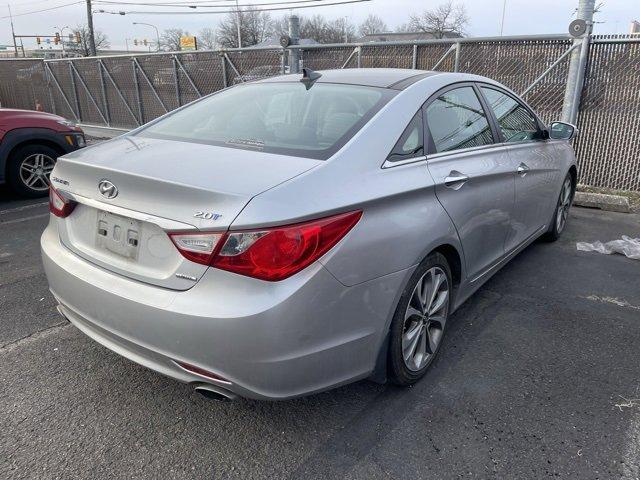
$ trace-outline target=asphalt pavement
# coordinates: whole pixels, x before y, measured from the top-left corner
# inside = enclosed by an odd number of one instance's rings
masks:
[[[614,240],[623,234],[640,237],[640,216],[573,208],[565,235],[555,244],[536,242],[510,262],[452,317],[439,359],[421,382],[408,390],[364,381],[310,397],[275,403],[241,400],[227,404],[204,399],[186,386],[137,365],[95,343],[57,315],[41,265],[38,239],[47,222],[47,205],[41,200],[20,201],[0,186],[0,478],[196,478],[281,479],[341,478],[352,479],[413,478],[515,478],[640,479],[640,262],[617,255],[610,256],[576,251],[576,241]]]

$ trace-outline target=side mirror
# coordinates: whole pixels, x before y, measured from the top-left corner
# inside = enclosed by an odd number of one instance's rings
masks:
[[[574,125],[567,123],[558,121],[552,123],[550,128],[549,135],[550,138],[556,140],[570,140],[574,138],[577,134],[577,129]]]

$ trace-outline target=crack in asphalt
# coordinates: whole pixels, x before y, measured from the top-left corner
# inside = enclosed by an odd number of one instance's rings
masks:
[[[34,332],[28,335],[7,343],[0,346],[0,354],[11,352],[25,345],[49,336],[50,335],[54,334],[63,329],[70,326],[69,322],[64,321],[50,327]]]
[[[40,214],[27,217],[23,217],[18,219],[11,220],[0,222],[0,225],[6,225],[24,222],[28,221],[42,218],[47,217],[49,216],[49,212],[44,214]]]
[[[46,205],[49,203],[47,202],[41,202],[39,203],[31,204],[19,207],[2,210],[0,210],[0,215],[12,213],[25,210],[34,208]]]

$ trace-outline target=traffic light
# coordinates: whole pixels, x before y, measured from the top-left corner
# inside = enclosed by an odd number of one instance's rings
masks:
[[[60,37],[59,33],[56,33],[54,39],[54,44],[57,45],[60,43]]]
[[[36,41],[39,46],[41,44],[41,40],[40,37],[36,37]]]
[[[148,43],[147,39],[144,39],[143,41],[143,45],[146,46],[148,45]]]
[[[75,32],[75,39],[76,43],[80,44],[81,42],[80,32]]]
[[[138,40],[136,39],[134,39],[134,45],[137,46],[138,46]]]

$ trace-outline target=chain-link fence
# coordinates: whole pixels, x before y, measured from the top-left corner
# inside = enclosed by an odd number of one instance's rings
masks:
[[[584,88],[582,94],[577,125],[580,131],[576,147],[576,153],[580,163],[582,183],[600,187],[640,191],[640,41],[633,41],[623,38],[600,38],[591,44]]]
[[[0,60],[0,104],[4,106],[50,111],[86,124],[133,128],[200,97],[232,85],[288,72],[290,53],[295,52],[300,65],[317,70],[341,68],[402,68],[473,73],[495,79],[522,95],[546,122],[561,119],[573,44],[569,37],[557,35],[483,39],[452,39],[409,43],[391,42],[364,44],[309,45],[267,49],[258,48],[52,60]],[[581,169],[581,182],[589,185],[640,191],[640,39],[595,37],[591,38],[586,77],[578,119],[580,134],[575,144]]]

